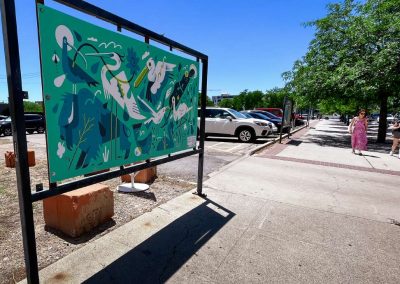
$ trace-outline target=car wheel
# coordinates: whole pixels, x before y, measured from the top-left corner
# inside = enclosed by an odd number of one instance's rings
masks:
[[[38,127],[37,130],[38,134],[39,132],[40,134],[45,132],[45,128],[43,127]]]
[[[255,138],[255,136],[254,131],[248,128],[244,128],[240,130],[239,129],[238,135],[238,139],[242,142],[252,142]]]
[[[35,132],[32,130],[27,130],[28,134],[33,134]]]
[[[11,128],[5,128],[3,134],[4,132],[4,136],[8,136],[12,135],[12,131]]]

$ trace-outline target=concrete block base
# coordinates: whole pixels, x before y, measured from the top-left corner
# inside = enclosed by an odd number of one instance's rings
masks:
[[[15,168],[16,160],[16,156],[14,152],[10,151],[6,151],[4,155],[5,155],[5,163],[6,167]],[[36,165],[35,160],[35,151],[31,150],[29,150],[27,151],[28,161],[28,166],[31,167],[35,166]]]
[[[113,193],[108,186],[101,184],[96,184],[43,200],[43,208],[45,223],[49,227],[60,230],[67,235],[73,237],[77,237],[99,225],[109,220],[114,214],[114,204]]]
[[[157,167],[155,166],[139,171],[135,176],[135,183],[150,183],[154,181],[157,176]],[[121,177],[121,181],[126,183],[130,183],[131,181],[131,175],[124,175],[122,176]]]

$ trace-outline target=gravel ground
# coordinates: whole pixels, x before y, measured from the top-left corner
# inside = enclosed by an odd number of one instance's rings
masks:
[[[79,238],[70,238],[57,231],[45,227],[43,216],[42,202],[33,203],[39,270],[45,267],[88,243],[97,239],[122,225],[139,216],[195,187],[193,183],[173,179],[166,176],[159,176],[151,185],[149,191],[132,194],[122,194],[115,191],[116,186],[121,183],[119,177],[102,183],[109,185],[114,192],[114,208],[115,214],[112,220],[98,227],[91,232]],[[16,181],[15,169],[5,168],[4,152],[12,150],[12,141],[1,137],[0,142],[0,255],[0,284],[7,283],[14,283],[23,279],[25,275],[22,241]],[[32,189],[39,183],[48,184],[46,155],[44,147],[37,147],[28,144],[29,149],[34,149],[36,157],[36,166],[30,168],[31,182]]]

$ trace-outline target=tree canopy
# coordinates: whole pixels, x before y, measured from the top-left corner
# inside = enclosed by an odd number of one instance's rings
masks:
[[[259,90],[254,91],[244,90],[238,95],[231,99],[223,99],[219,104],[220,107],[224,107],[231,108],[238,110],[246,110],[253,109],[259,107],[275,107],[282,108],[284,97],[289,93],[283,88],[274,88],[265,92],[265,93]]]
[[[43,112],[43,108],[42,104],[39,104],[34,102],[26,101],[25,101],[23,102],[24,106],[24,112]]]
[[[380,108],[380,122],[378,136],[378,142],[384,142],[386,134],[386,119],[388,108],[388,102],[396,102],[394,98],[398,98],[400,93],[400,0],[367,0],[362,3],[351,0],[346,0],[340,3],[329,4],[326,17],[306,24],[315,27],[316,31],[314,39],[310,43],[308,51],[302,59],[295,62],[292,71],[282,74],[288,81],[288,86],[296,97],[297,102],[316,105],[328,106],[334,111],[355,112],[357,108],[364,108],[369,109],[378,104]]]
[[[214,104],[212,100],[207,96],[206,97],[206,106],[214,106]],[[202,106],[201,105],[201,94],[199,91],[198,96],[198,107]]]

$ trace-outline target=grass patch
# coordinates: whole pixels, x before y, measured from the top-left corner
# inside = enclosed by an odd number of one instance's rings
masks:
[[[2,195],[6,194],[6,190],[2,187],[0,187],[0,195]]]

